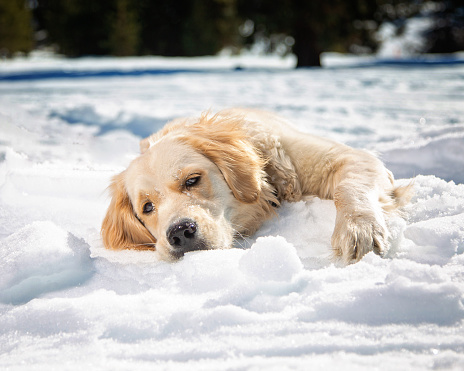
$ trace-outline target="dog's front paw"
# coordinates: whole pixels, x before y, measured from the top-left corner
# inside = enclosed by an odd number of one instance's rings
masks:
[[[334,258],[345,264],[350,264],[358,261],[368,252],[373,251],[380,256],[384,256],[387,251],[388,245],[388,230],[383,215],[375,216],[367,212],[359,215],[337,213],[336,223],[332,239],[332,247],[334,251]]]

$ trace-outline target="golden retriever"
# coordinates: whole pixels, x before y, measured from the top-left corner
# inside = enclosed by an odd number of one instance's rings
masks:
[[[386,216],[409,201],[412,186],[399,187],[394,185],[393,176],[376,157],[369,153],[330,140],[299,132],[282,118],[272,113],[257,110],[236,108],[221,111],[217,114],[205,113],[198,118],[180,118],[169,123],[160,131],[141,141],[141,155],[134,160],[125,171],[114,177],[110,190],[112,199],[102,225],[102,235],[105,246],[111,249],[155,249],[162,259],[173,261],[194,250],[230,248],[234,239],[252,235],[266,219],[276,214],[275,209],[282,201],[300,201],[303,196],[312,195],[327,199],[333,199],[337,210],[335,226],[332,238],[333,258],[345,264],[359,261],[369,250],[383,256],[388,248],[388,233]]]

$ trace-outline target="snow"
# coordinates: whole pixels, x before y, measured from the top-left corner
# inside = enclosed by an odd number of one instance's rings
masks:
[[[146,370],[151,369],[233,370],[340,369],[416,370],[464,368],[464,70],[463,64],[400,66],[372,65],[354,68],[340,65],[322,69],[289,70],[286,59],[271,66],[259,58],[253,61],[253,68],[236,71],[230,58],[222,57],[213,60],[188,62],[184,60],[157,59],[155,70],[175,69],[176,73],[136,73],[146,61],[138,59],[41,60],[0,61],[0,76],[26,71],[38,78],[0,79],[0,367],[7,370],[58,369]],[[378,153],[402,184],[414,182],[415,195],[402,216],[390,218],[391,246],[385,259],[370,252],[357,264],[342,268],[330,264],[330,239],[335,218],[334,202],[315,198],[281,205],[278,217],[265,223],[257,234],[229,250],[192,252],[176,263],[161,262],[149,251],[111,251],[104,249],[98,231],[110,199],[105,191],[112,176],[123,170],[138,153],[138,141],[174,117],[232,106],[250,106],[273,110],[293,121],[301,129]],[[58,62],[81,74],[47,77],[40,73],[55,70]],[[89,70],[114,72],[92,76]]]
[[[403,57],[408,57],[416,55],[422,52],[425,48],[426,40],[423,34],[433,27],[433,18],[419,16],[408,19],[404,24],[401,34],[397,36],[398,26],[384,21],[377,32],[377,38],[380,43],[380,48],[377,54],[381,57],[388,56],[386,57],[395,56],[396,58]]]
[[[0,253],[1,262],[2,278],[0,301],[15,304],[23,304],[44,293],[78,285],[84,281],[92,275],[93,263],[88,253],[88,248],[86,244],[49,221],[35,221],[11,235],[2,241]],[[52,235],[54,240],[49,240]]]
[[[25,78],[30,79],[71,77],[81,78],[87,76],[95,77],[100,76],[124,75],[135,76],[149,74],[170,74],[182,72],[186,73],[210,71],[225,71],[244,68],[251,69],[288,69],[296,66],[296,59],[294,55],[290,54],[286,56],[270,55],[258,58],[253,54],[244,52],[240,55],[232,56],[227,54],[211,57],[183,58],[170,58],[149,56],[143,57],[130,57],[120,58],[115,65],[114,58],[108,57],[85,57],[72,60],[42,53],[33,52],[31,56],[12,60],[1,60],[0,79],[16,80]]]

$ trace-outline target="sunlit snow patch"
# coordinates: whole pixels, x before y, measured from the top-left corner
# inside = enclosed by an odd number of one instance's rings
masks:
[[[297,254],[295,247],[289,243],[282,237],[269,237],[260,237],[249,251],[244,255],[240,261],[240,269],[244,272],[261,280],[270,281],[287,281],[291,280],[293,276],[301,272],[303,266]]]

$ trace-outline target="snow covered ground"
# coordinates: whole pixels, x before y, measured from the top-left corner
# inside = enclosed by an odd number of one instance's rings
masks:
[[[464,369],[464,65],[408,66],[292,70],[273,63],[273,69],[233,70],[224,57],[198,69],[171,73],[83,76],[6,80],[0,81],[0,366],[4,370],[56,369],[77,370],[189,369],[198,370],[372,369],[385,370]],[[384,259],[370,253],[359,263],[342,269],[327,261],[335,215],[333,202],[319,199],[281,206],[278,218],[266,223],[253,238],[245,242],[246,248],[189,253],[175,265],[158,261],[154,253],[129,251],[115,252],[103,249],[98,230],[109,200],[105,190],[111,177],[125,168],[138,151],[138,141],[174,117],[232,106],[252,106],[277,111],[304,130],[377,152],[402,184],[414,180],[416,194],[404,214],[389,221],[392,233],[390,254]],[[66,60],[67,69],[83,71],[141,71],[140,60],[87,60],[87,66]],[[16,61],[0,63],[0,76],[27,70],[30,76],[54,68],[51,62]],[[173,60],[160,60],[157,69],[173,69]]]

